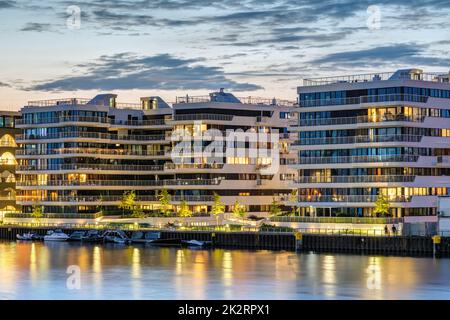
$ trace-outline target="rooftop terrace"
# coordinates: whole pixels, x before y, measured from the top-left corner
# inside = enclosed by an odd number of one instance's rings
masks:
[[[421,81],[440,82],[448,83],[449,81],[450,73],[441,72],[433,73],[425,73],[419,69],[406,69],[402,70],[398,70],[394,72],[388,72],[374,73],[360,74],[337,76],[303,79],[303,86],[316,86],[340,83],[347,83],[370,82],[381,81],[396,80],[400,80],[404,79]]]

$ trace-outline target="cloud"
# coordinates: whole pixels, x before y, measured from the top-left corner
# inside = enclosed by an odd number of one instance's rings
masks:
[[[423,52],[428,47],[413,43],[411,44],[396,44],[366,49],[342,52],[328,54],[323,57],[311,61],[311,63],[318,64],[323,64],[336,66],[367,67],[376,67],[381,65],[392,64],[435,66],[446,66],[450,65],[450,58],[442,58],[424,55]]]
[[[28,23],[20,29],[20,31],[25,32],[43,32],[52,31],[52,25],[48,23]]]
[[[248,83],[239,83],[228,78],[227,74],[219,67],[201,65],[204,60],[200,58],[192,59],[184,59],[165,54],[150,56],[137,56],[131,53],[121,53],[108,56],[102,56],[94,62],[76,65],[76,73],[82,76],[69,76],[54,80],[45,81],[31,86],[26,90],[47,91],[105,90],[157,89],[164,90],[193,90],[204,89],[211,90],[223,87],[235,91],[252,91],[264,88],[257,85]]]
[[[0,0],[0,10],[3,9],[7,9],[12,8],[16,6],[16,2],[14,1],[4,0]]]
[[[10,87],[10,85],[6,83],[2,82],[0,82],[0,87]]]

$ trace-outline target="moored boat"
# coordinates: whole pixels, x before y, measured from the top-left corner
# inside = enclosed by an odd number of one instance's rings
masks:
[[[81,239],[81,241],[86,242],[103,242],[104,240],[104,238],[102,234],[97,230],[89,230]]]
[[[207,247],[212,245],[211,241],[207,241],[191,240],[185,240],[184,239],[183,244],[189,247]]]
[[[59,229],[58,229],[54,231],[48,231],[47,235],[44,236],[44,241],[67,241],[69,238],[70,237]]]
[[[17,234],[16,236],[17,240],[26,241],[32,241],[37,239],[35,234],[34,234],[30,232],[26,233],[21,234],[23,235]]]
[[[86,232],[84,231],[74,231],[70,236],[68,240],[71,241],[81,241],[84,236],[85,236]]]

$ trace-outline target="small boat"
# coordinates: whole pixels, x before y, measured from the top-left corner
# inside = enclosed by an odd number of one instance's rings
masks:
[[[17,240],[26,241],[32,241],[37,239],[35,234],[34,234],[30,232],[26,233],[21,234],[23,235],[17,234],[16,236]]]
[[[100,233],[98,230],[89,230],[81,239],[81,241],[86,242],[100,242],[104,241],[104,237]]]
[[[184,245],[194,247],[207,247],[212,245],[211,241],[207,241],[191,240],[184,240],[183,243]]]
[[[71,241],[81,241],[84,236],[85,236],[86,232],[84,231],[74,231],[70,236],[68,240]]]
[[[61,232],[63,231],[58,229],[54,231],[49,231],[48,230],[47,235],[44,236],[44,241],[67,241],[69,238],[69,236],[63,232]]]
[[[111,231],[106,231],[104,235],[104,238],[106,242],[109,242],[121,244],[126,244],[132,241],[126,236],[126,235],[123,231],[119,230],[118,231],[114,230],[109,230]]]
[[[160,232],[146,232],[146,233],[139,231],[137,231],[132,233],[131,240],[132,243],[150,243],[155,240],[160,238]]]

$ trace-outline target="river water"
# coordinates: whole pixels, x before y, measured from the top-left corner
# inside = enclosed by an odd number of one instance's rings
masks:
[[[450,299],[450,259],[373,256],[282,252],[217,249],[205,250],[181,248],[158,248],[141,245],[130,246],[105,244],[0,242],[0,299],[291,299]]]

